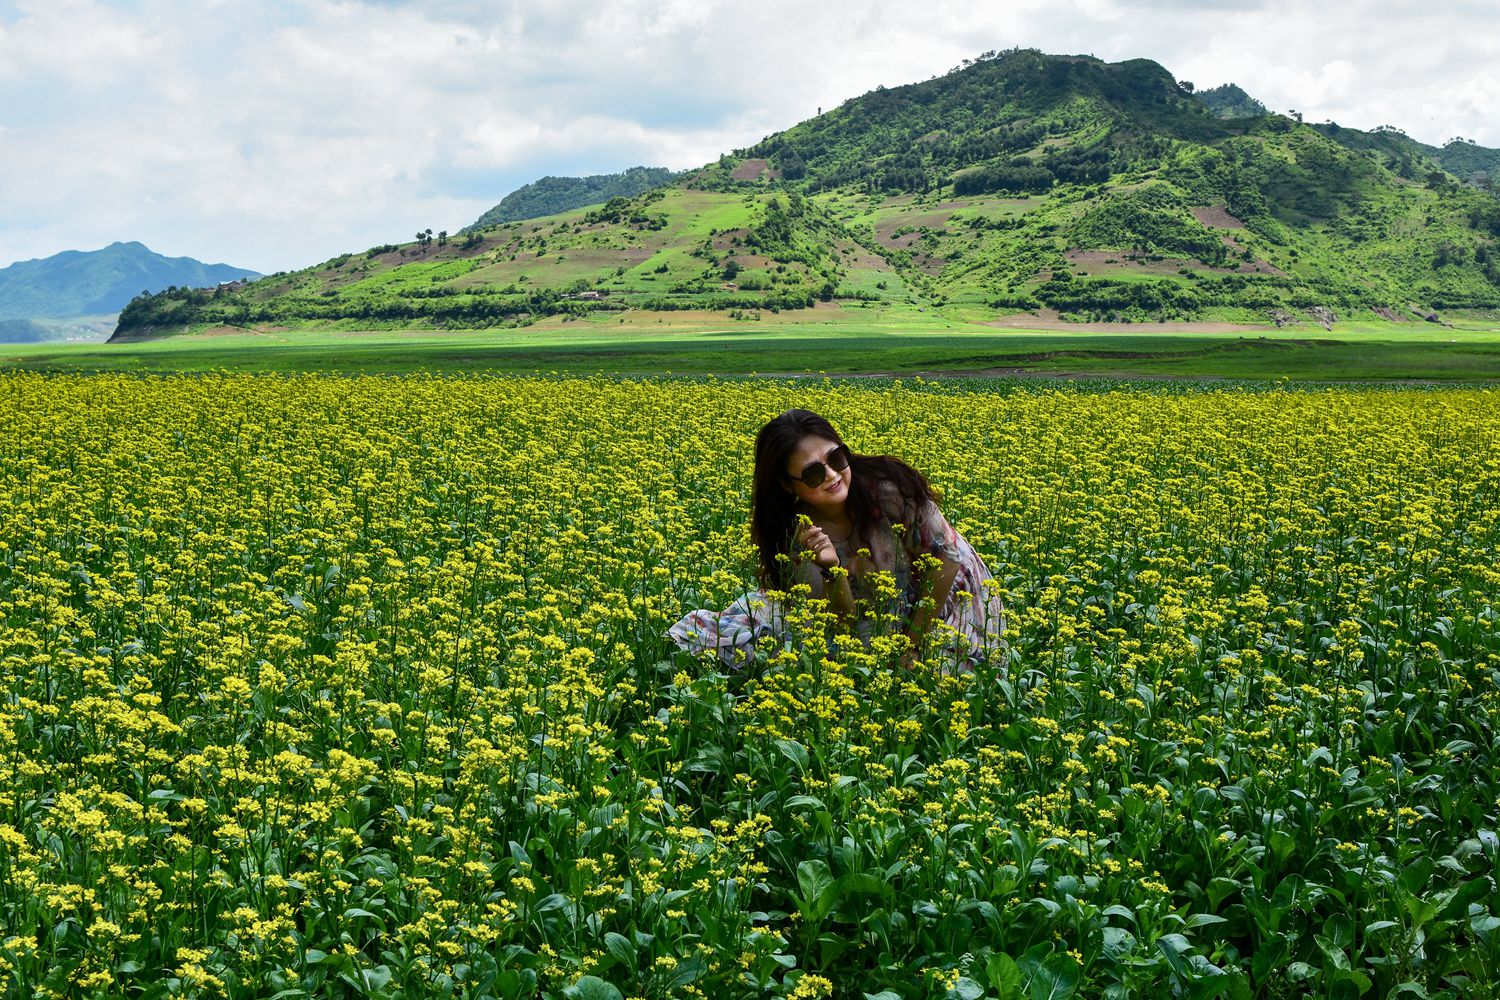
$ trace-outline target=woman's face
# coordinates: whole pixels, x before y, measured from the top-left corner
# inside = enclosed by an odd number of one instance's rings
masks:
[[[783,472],[790,481],[790,490],[799,498],[815,508],[830,513],[841,513],[848,494],[853,472],[850,468],[834,469],[829,464],[832,455],[840,447],[836,442],[817,436],[808,436],[801,439],[789,457]],[[824,480],[816,487],[810,487],[800,478],[816,462],[824,466]]]

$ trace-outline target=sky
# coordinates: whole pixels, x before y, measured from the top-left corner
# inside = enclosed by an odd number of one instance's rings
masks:
[[[0,264],[136,239],[160,253],[272,272],[293,269],[382,243],[409,241],[421,229],[457,231],[516,188],[540,177],[615,172],[636,164],[680,169],[700,165],[870,90],[929,79],[986,50],[1020,47],[1118,60],[1150,57],[1200,89],[1234,81],[1273,110],[1365,129],[1388,123],[1431,145],[1459,136],[1500,147],[1500,43],[1492,0],[1303,2],[1299,0],[900,0],[609,0],[446,0],[442,4],[386,0],[0,0]]]

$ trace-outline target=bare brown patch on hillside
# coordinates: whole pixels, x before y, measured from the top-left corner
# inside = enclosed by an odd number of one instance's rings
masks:
[[[746,226],[740,228],[721,230],[712,237],[712,246],[716,251],[732,253],[737,253],[739,248],[733,242],[737,239],[743,241],[744,237],[748,236],[750,231]]]
[[[1200,224],[1212,228],[1241,229],[1245,228],[1244,223],[1227,212],[1223,206],[1198,206],[1190,208],[1190,211]]]
[[[892,233],[901,227],[896,225],[886,226],[882,225],[876,228],[876,238],[883,244],[893,249],[908,250],[920,239],[922,234],[915,231],[896,236]]]
[[[1081,271],[1088,275],[1106,275],[1112,272],[1125,271],[1162,276],[1176,275],[1182,267],[1193,267],[1197,269],[1207,269],[1207,265],[1192,259],[1164,258],[1157,260],[1148,260],[1120,252],[1069,250],[1064,255],[1076,271]]]
[[[735,249],[731,248],[728,254],[744,269],[765,269],[770,270],[778,266],[778,262],[769,257],[754,253],[742,253]]]
[[[1226,270],[1242,273],[1253,273],[1284,276],[1285,272],[1257,256],[1250,261],[1237,261],[1235,266]],[[1225,246],[1238,256],[1244,253],[1246,248],[1235,238],[1225,234],[1220,237]],[[1225,270],[1216,268],[1214,270]]]
[[[840,259],[844,266],[858,270],[866,269],[883,270],[889,266],[887,261],[871,252],[861,245],[854,243],[840,243],[835,246]]]
[[[878,233],[882,229],[888,232],[902,228],[919,229],[923,227],[936,231],[945,229],[954,224],[951,211],[913,211],[884,219],[877,223],[875,227]]]
[[[761,179],[763,175],[768,179],[779,179],[781,175],[780,171],[769,167],[768,161],[762,158],[755,158],[742,161],[731,173],[731,179],[739,181],[753,181]]]
[[[1215,266],[1194,258],[1178,258],[1166,257],[1152,259],[1134,254],[1115,251],[1085,251],[1073,249],[1065,252],[1065,256],[1075,268],[1090,276],[1103,276],[1113,273],[1127,272],[1160,276],[1176,275],[1184,268],[1200,272],[1221,274],[1238,273],[1282,274],[1279,270],[1262,260],[1257,259],[1251,262],[1238,261],[1227,267]],[[1244,249],[1228,237],[1224,237],[1225,245],[1237,253]],[[1051,280],[1049,275],[1039,280]]]
[[[643,247],[625,248],[597,248],[576,246],[561,248],[557,251],[566,259],[565,263],[601,268],[613,268],[619,266],[635,266],[650,258],[653,254],[652,250]]]
[[[932,218],[927,222],[911,219],[895,218],[880,221],[874,228],[875,237],[882,244],[893,249],[910,250],[925,236],[919,226],[926,225],[932,232],[941,234],[944,230],[945,218]],[[895,235],[901,229],[910,229],[911,231]]]

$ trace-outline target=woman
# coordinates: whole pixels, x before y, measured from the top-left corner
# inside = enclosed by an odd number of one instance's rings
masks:
[[[984,562],[942,515],[930,485],[920,473],[896,457],[852,454],[827,420],[809,411],[794,408],[764,425],[756,440],[750,532],[760,551],[759,591],[751,592],[724,612],[693,611],[668,631],[680,647],[694,652],[712,648],[731,667],[749,655],[759,637],[782,633],[780,608],[766,594],[804,583],[867,642],[879,629],[894,621],[912,642],[902,661],[908,665],[930,632],[941,640],[939,656],[967,670],[998,649],[1004,627],[1003,606]],[[895,589],[881,588],[877,572],[889,573]]]

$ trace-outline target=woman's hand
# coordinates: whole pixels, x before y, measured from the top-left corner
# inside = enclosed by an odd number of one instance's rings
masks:
[[[814,561],[819,567],[830,568],[839,565],[840,561],[836,549],[824,531],[816,525],[809,522],[799,529],[797,539],[803,546],[814,553]]]

